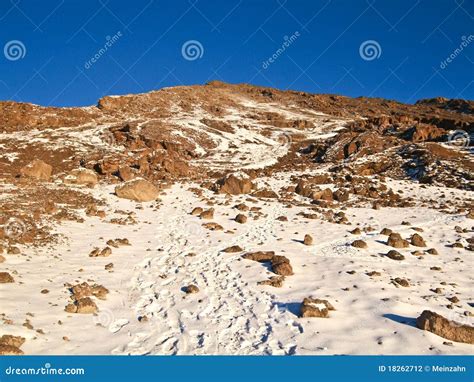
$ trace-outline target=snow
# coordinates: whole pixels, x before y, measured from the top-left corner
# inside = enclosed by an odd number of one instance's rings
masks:
[[[0,284],[2,311],[14,324],[3,326],[2,334],[22,335],[28,339],[22,348],[28,354],[471,354],[473,346],[457,343],[453,346],[443,346],[444,339],[414,327],[414,319],[425,309],[431,309],[451,319],[472,324],[472,318],[463,315],[464,308],[447,309],[447,297],[456,294],[465,302],[472,300],[472,275],[464,262],[454,260],[461,256],[458,250],[446,247],[446,243],[454,240],[453,226],[471,226],[464,216],[444,214],[429,208],[384,208],[380,210],[353,207],[345,211],[353,226],[333,224],[316,219],[304,219],[297,215],[306,207],[286,208],[276,200],[248,203],[246,196],[234,197],[230,204],[224,206],[225,196],[216,194],[215,221],[234,233],[205,230],[199,218],[188,213],[196,206],[205,207],[205,203],[188,190],[196,184],[182,183],[169,188],[159,202],[139,204],[112,196],[113,186],[100,185],[90,192],[108,200],[107,220],[84,216],[85,223],[65,222],[56,229],[65,239],[58,246],[22,248],[22,256],[9,255],[3,265],[4,271],[15,272],[16,284]],[[419,259],[405,251],[406,261],[397,262],[383,256],[390,248],[384,244],[385,237],[375,232],[355,236],[348,233],[355,225],[393,228],[405,237],[413,233],[410,226],[401,225],[404,219],[425,230],[423,237],[440,252],[439,256],[426,255]],[[241,259],[241,254],[226,254],[221,250],[232,245],[239,245],[247,251],[272,250],[289,258],[295,274],[286,278],[282,288],[255,285],[273,275],[260,263]],[[69,293],[63,284],[83,282],[102,284],[110,290],[107,300],[97,300],[99,311],[97,316],[65,313],[64,308],[69,301]],[[335,308],[328,318],[298,318],[299,304],[308,296],[328,300]],[[262,208],[263,215],[255,221],[251,216],[246,224],[239,224],[231,219],[239,212],[231,207],[240,202]],[[127,238],[132,245],[113,249],[112,256],[105,258],[89,258],[88,253],[95,247],[103,248],[107,239]],[[423,189],[410,183],[391,181],[390,185],[409,193],[424,192],[428,197],[434,195],[434,188]],[[125,216],[115,211],[131,211],[137,225],[117,225],[106,222],[111,218]],[[289,174],[280,174],[276,179],[261,179],[277,191],[282,184],[289,184]],[[370,248],[361,251],[348,245],[356,238],[366,240]],[[407,288],[396,287],[390,280],[395,277],[408,278],[412,286]],[[299,242],[306,232],[315,237],[315,246],[305,246]],[[190,284],[198,285],[199,293],[187,295],[181,289]],[[42,335],[21,325],[27,317],[35,329],[43,329]],[[447,282],[442,295],[430,293],[443,281]],[[381,276],[372,278],[365,273],[374,270],[381,272]],[[105,271],[104,266],[112,261],[114,272]],[[288,216],[288,223],[275,220],[280,215]],[[431,266],[442,266],[442,272],[429,271]],[[463,191],[451,190],[458,197],[466,197]],[[39,293],[44,288],[51,290],[47,295]]]

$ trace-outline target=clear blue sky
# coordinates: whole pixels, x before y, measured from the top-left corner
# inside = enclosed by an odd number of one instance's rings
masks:
[[[215,79],[233,83],[245,82],[259,85],[321,93],[381,97],[412,103],[418,99],[437,96],[474,99],[474,22],[474,0],[369,0],[276,0],[193,0],[115,0],[0,0],[0,100],[12,100],[59,106],[78,106],[94,104],[103,95],[145,92],[167,86],[199,84]],[[193,48],[183,54],[182,45],[191,40],[197,41],[198,57],[193,56]],[[373,41],[365,53],[361,55],[360,48],[365,41]],[[274,54],[273,62],[266,61]],[[451,55],[450,62],[443,62]]]

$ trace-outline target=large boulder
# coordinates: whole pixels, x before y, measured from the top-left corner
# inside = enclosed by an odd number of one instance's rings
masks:
[[[229,174],[224,177],[218,180],[214,185],[213,189],[219,193],[225,193],[233,195],[243,194],[247,194],[251,192],[254,186],[249,177],[245,174]]]
[[[146,202],[155,200],[158,196],[159,191],[158,188],[148,181],[141,178],[137,178],[119,185],[115,187],[115,192],[118,197],[132,200],[140,202]]]
[[[35,159],[27,165],[20,170],[20,173],[22,177],[34,178],[40,180],[45,181],[49,181],[51,177],[52,171],[52,166],[39,159]]]
[[[474,344],[474,326],[463,325],[448,319],[434,312],[426,310],[416,319],[416,324],[418,328],[429,331],[439,336],[452,341],[465,343]]]

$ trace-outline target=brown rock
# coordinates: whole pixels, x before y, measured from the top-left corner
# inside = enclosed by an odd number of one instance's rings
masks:
[[[192,294],[197,293],[199,292],[199,288],[195,285],[191,284],[184,288],[186,294]]]
[[[0,344],[0,355],[23,355],[24,353],[23,351],[16,347],[15,346],[7,345]]]
[[[13,346],[19,348],[22,346],[25,341],[25,338],[20,336],[6,335],[2,335],[0,338],[0,345],[6,345]]]
[[[14,278],[7,272],[0,272],[0,283],[14,283]]]
[[[98,308],[92,299],[88,297],[86,297],[76,301],[77,309],[77,313],[84,314],[96,313]]]
[[[223,250],[222,252],[229,253],[233,253],[242,252],[243,250],[240,246],[236,245],[229,247]]]
[[[402,239],[401,235],[397,233],[393,233],[393,231],[389,236],[388,240],[387,241],[387,245],[391,246],[395,248],[405,248],[409,247],[409,242],[406,240]]]
[[[284,282],[285,278],[284,276],[273,276],[266,280],[260,281],[256,284],[259,285],[266,285],[278,288],[282,287]]]
[[[301,305],[300,310],[300,317],[310,317],[327,318],[329,315],[329,311],[335,310],[333,306],[326,300],[310,298],[310,297],[304,299]]]
[[[245,259],[251,260],[259,262],[266,262],[271,261],[274,256],[275,256],[275,252],[273,251],[265,251],[267,252],[262,251],[258,251],[258,252],[247,253],[242,256]]]
[[[350,244],[354,247],[364,249],[368,248],[368,246],[366,242],[362,240],[356,240]]]
[[[80,169],[75,169],[70,172],[68,176],[63,179],[65,183],[73,184],[86,185],[90,187],[95,186],[98,182],[98,178],[95,172],[91,170],[84,168],[78,168]]]
[[[247,216],[246,216],[242,214],[238,214],[235,218],[235,221],[241,224],[243,224],[247,222]]]
[[[220,231],[224,229],[222,226],[217,223],[213,222],[209,222],[209,223],[202,224],[203,227],[212,231]]]
[[[361,228],[356,228],[351,231],[349,232],[352,234],[356,235],[360,235],[362,233],[360,229]]]
[[[26,166],[21,169],[20,172],[21,176],[26,177],[33,178],[44,181],[49,181],[51,177],[52,171],[52,166],[39,159],[35,159]]]
[[[191,212],[191,215],[198,216],[204,211],[203,208],[199,207],[195,207]]]
[[[465,343],[474,344],[474,327],[472,326],[460,324],[454,321],[449,320],[442,316],[434,312],[425,309],[417,319],[416,324],[418,328],[429,331],[439,336],[452,341]]]
[[[307,234],[304,237],[303,244],[309,246],[313,244],[313,239],[311,235]]]
[[[397,277],[397,278],[394,279],[394,282],[399,285],[403,287],[408,287],[410,286],[409,282],[405,279]]]
[[[400,261],[405,259],[404,255],[400,254],[399,252],[394,250],[390,250],[386,255],[388,257],[393,260],[395,260]]]
[[[254,187],[250,179],[246,175],[242,174],[229,174],[216,182],[213,188],[219,193],[225,193],[233,195],[243,194],[247,194],[251,192]]]
[[[431,248],[426,251],[428,254],[435,255],[439,255],[438,251],[434,248]]]
[[[120,166],[118,170],[118,176],[119,176],[121,180],[126,182],[132,180],[136,177],[136,175],[129,166]]]
[[[202,211],[199,215],[200,218],[203,219],[207,219],[207,220],[215,218],[214,217],[214,210],[215,209],[211,208],[210,209]]]
[[[144,179],[138,178],[119,185],[115,188],[115,192],[118,197],[132,200],[140,202],[146,202],[155,200],[158,196],[158,188],[148,181]]]
[[[381,232],[379,233],[382,235],[384,235],[389,236],[393,231],[391,229],[387,228],[383,228]]]
[[[422,247],[426,247],[426,244],[423,238],[419,234],[415,233],[411,238],[411,243],[413,246]]]
[[[271,259],[271,263],[273,272],[279,275],[286,276],[293,275],[293,270],[288,258],[281,256],[276,255]]]

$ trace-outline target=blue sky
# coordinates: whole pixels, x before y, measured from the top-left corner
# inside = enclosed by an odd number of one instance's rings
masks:
[[[474,99],[474,0],[392,0],[311,0],[230,0],[226,1],[196,0],[136,0],[132,1],[88,0],[0,0],[0,100],[11,100],[58,106],[79,106],[95,104],[103,95],[138,93],[175,85],[202,84],[211,80],[252,84],[311,92],[388,98],[411,103],[418,99],[438,96]]]

